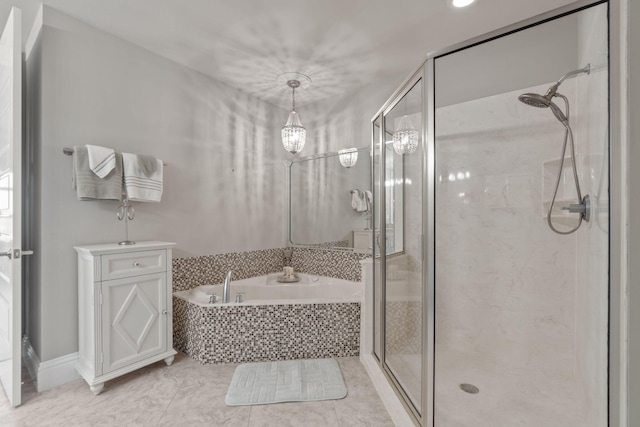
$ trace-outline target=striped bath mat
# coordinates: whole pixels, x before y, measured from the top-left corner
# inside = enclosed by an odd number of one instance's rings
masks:
[[[301,360],[249,363],[238,366],[233,376],[225,401],[228,406],[257,405],[285,402],[341,399],[347,395],[347,390],[337,361],[333,359],[305,359]]]

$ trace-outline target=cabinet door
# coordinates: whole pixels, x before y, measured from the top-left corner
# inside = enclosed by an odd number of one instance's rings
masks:
[[[102,344],[103,364],[102,375],[165,351],[166,347],[166,273],[159,273],[142,276],[106,281],[102,285]]]

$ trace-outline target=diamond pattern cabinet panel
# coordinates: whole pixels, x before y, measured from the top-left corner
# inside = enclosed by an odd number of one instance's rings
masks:
[[[106,281],[102,283],[102,291],[103,301],[102,306],[104,355],[103,373],[107,373],[151,356],[166,350],[166,322],[163,313],[166,309],[166,279],[165,274],[154,274],[138,277]]]
[[[74,247],[78,254],[79,326],[79,346],[77,370],[89,385],[94,394],[100,394],[106,381],[163,359],[170,366],[176,353],[173,347],[171,296],[172,282],[172,243],[162,242],[138,242],[134,245],[128,246],[109,244]]]

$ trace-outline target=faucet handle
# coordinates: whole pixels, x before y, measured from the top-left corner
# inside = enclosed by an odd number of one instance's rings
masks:
[[[237,303],[243,303],[244,301],[244,293],[239,292],[239,293],[236,294],[235,301]]]
[[[218,298],[216,294],[215,293],[211,295],[210,294],[209,303],[214,304],[218,302]]]

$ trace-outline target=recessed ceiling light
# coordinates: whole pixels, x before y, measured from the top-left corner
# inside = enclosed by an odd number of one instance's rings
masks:
[[[468,5],[472,4],[475,0],[452,0],[452,5],[459,8],[468,6]]]

